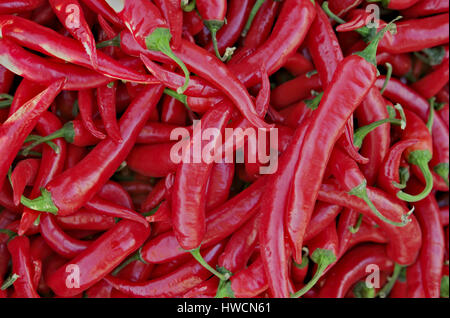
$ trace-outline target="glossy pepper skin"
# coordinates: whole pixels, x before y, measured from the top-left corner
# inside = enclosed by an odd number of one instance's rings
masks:
[[[150,233],[150,229],[136,222],[128,221],[121,221],[113,228],[104,234],[95,241],[85,250],[66,264],[55,270],[49,277],[47,282],[51,289],[58,295],[64,297],[74,296],[87,289],[102,279],[125,259],[129,255],[136,251],[144,242],[148,237]],[[74,283],[76,285],[66,285],[67,281]]]
[[[398,227],[382,222],[377,223],[386,234],[389,239],[389,243],[387,251],[389,255],[397,263],[401,265],[410,265],[414,263],[419,252],[422,241],[420,227],[416,219],[412,216],[412,220],[406,227]],[[362,200],[354,200],[346,193],[339,189],[339,186],[331,182],[327,182],[322,185],[317,198],[322,201],[343,206],[362,213],[372,219],[376,220],[372,212]],[[368,194],[370,199],[382,214],[392,220],[400,220],[402,215],[407,214],[407,209],[403,203],[394,197],[388,195],[382,191],[375,188],[368,187]]]
[[[440,291],[442,272],[442,264],[444,263],[445,241],[443,228],[439,216],[439,207],[432,193],[423,200],[415,203],[415,214],[421,226],[423,238],[422,248],[417,261],[420,264],[422,276],[422,284],[427,298],[440,298]],[[418,180],[414,179],[409,186],[410,191],[419,192],[422,186]]]
[[[186,250],[192,250],[199,247],[206,232],[205,212],[206,208],[206,198],[208,181],[210,177],[214,162],[204,162],[205,158],[198,158],[195,152],[194,143],[199,141],[200,136],[194,126],[194,132],[188,148],[189,153],[183,157],[177,169],[172,196],[172,221],[174,232],[181,247]],[[231,116],[231,104],[224,103],[213,108],[203,116],[202,120],[200,134],[203,129],[216,129],[221,132],[223,132]],[[216,136],[213,141],[208,143],[208,145],[215,147],[221,140],[216,139],[220,136]],[[196,180],[195,186],[191,181]]]
[[[85,51],[82,45],[75,40],[60,34],[51,29],[25,19],[14,16],[2,16],[0,19],[2,36],[10,39],[30,49],[52,56],[59,58],[65,61],[92,69],[91,61],[89,56]],[[106,76],[113,78],[121,79],[134,82],[151,83],[156,81],[147,75],[140,74],[132,69],[123,65],[117,61],[100,51],[97,52],[98,66],[97,70]],[[78,68],[69,67],[69,71],[76,71]],[[85,88],[87,86],[80,86]]]
[[[449,3],[445,0],[421,0],[414,5],[404,10],[400,13],[407,18],[414,18],[428,16],[440,13],[448,12],[449,8]]]
[[[112,176],[131,150],[136,140],[138,135],[159,99],[162,93],[162,87],[158,85],[154,86],[150,85],[134,100],[120,120],[120,125],[123,143],[118,144],[112,140],[107,139],[98,144],[83,160],[71,169],[67,170],[63,173],[51,181],[46,187],[47,191],[51,193],[51,198],[58,211],[58,215],[64,216],[74,213],[92,198],[108,179]],[[75,194],[73,189],[77,189]]]
[[[375,263],[382,271],[388,272],[392,271],[394,264],[392,260],[387,255],[384,245],[365,244],[354,249],[343,257],[335,267],[328,273],[326,283],[320,291],[319,296],[321,298],[344,298],[351,286],[361,279],[367,276],[366,267]]]
[[[295,168],[294,180],[292,185],[295,190],[291,192],[286,211],[287,231],[290,243],[294,249],[294,259],[297,263],[301,262],[302,254],[302,243],[306,226],[309,221],[313,207],[320,185],[331,151],[348,119],[356,108],[364,99],[375,82],[377,74],[376,68],[360,56],[354,55],[345,59],[339,66],[335,73],[332,83],[325,92],[319,107],[312,115],[311,129],[306,134],[299,160]],[[318,128],[324,122],[328,123],[326,131]],[[358,75],[354,76],[356,71]]]
[[[59,80],[50,86],[42,92],[26,103],[5,122],[0,126],[0,145],[2,150],[0,162],[0,183],[5,178],[9,168],[26,138],[33,129],[39,119],[39,116],[46,111],[56,96],[61,90],[64,84],[65,80]]]
[[[216,244],[230,235],[256,214],[259,210],[259,202],[265,187],[265,178],[261,178],[245,190],[214,210],[208,213],[206,219],[207,229],[202,244],[204,248]],[[173,231],[168,231],[163,234],[149,240],[143,247],[141,253],[142,257],[146,262],[158,264],[171,261],[182,257],[188,255],[188,252],[180,248]]]
[[[14,0],[16,1],[12,1],[2,2],[0,5],[0,14],[7,14],[16,13],[33,10],[41,6],[46,1],[40,0]]]
[[[107,277],[105,280],[112,284],[115,288],[124,293],[134,297],[145,298],[174,297],[183,294],[210,277],[210,272],[201,265],[196,260],[192,260],[174,271],[160,278],[143,282],[135,283],[111,277]],[[218,257],[224,246],[224,241],[210,248],[203,252],[205,261],[213,265],[216,264]]]

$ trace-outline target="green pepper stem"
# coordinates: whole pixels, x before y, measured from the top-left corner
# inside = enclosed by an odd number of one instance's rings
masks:
[[[393,275],[389,278],[387,284],[379,291],[377,296],[381,298],[387,298],[391,292],[401,273],[404,267],[398,264],[395,264]]]
[[[189,12],[193,11],[196,7],[196,0],[188,1],[190,0],[181,0],[181,7],[184,12]]]
[[[393,69],[392,64],[388,63],[384,64],[386,65],[387,72],[386,76],[385,81],[381,90],[380,91],[381,94],[383,95],[387,87],[389,82],[392,77],[392,75]]]
[[[112,272],[112,276],[117,276],[119,273],[121,271],[130,264],[134,262],[135,261],[139,261],[145,264],[149,264],[143,260],[141,253],[142,248],[140,248],[137,252],[128,258],[123,262]]]
[[[223,57],[220,53],[219,51],[217,37],[217,32],[223,27],[224,23],[224,21],[214,20],[205,20],[204,23],[205,25],[211,33],[211,37],[213,45],[214,50],[217,57],[218,58],[223,62],[225,62],[231,59],[232,55],[233,55],[236,48],[227,48]]]
[[[293,260],[293,264],[296,268],[300,269],[304,269],[309,266],[309,260],[308,253],[307,253],[302,256],[302,262],[303,263],[299,264],[294,261]]]
[[[376,207],[370,199],[368,195],[367,188],[367,182],[365,179],[364,182],[350,191],[349,194],[357,197],[361,199],[367,204],[370,209],[380,220],[384,221],[384,222],[397,227],[403,227],[410,223],[411,219],[409,218],[410,214],[404,215],[402,217],[402,222],[397,222],[390,220],[380,213]]]
[[[12,103],[14,97],[8,94],[0,94],[0,109],[9,107],[13,104]]]
[[[67,142],[72,142],[66,138],[67,134],[66,128],[67,124],[62,128],[47,136],[43,136],[31,135],[26,138],[25,143],[29,142],[33,142],[30,145],[23,149],[22,153],[27,157],[30,152],[30,151],[39,145],[45,143],[49,146],[54,150],[56,154],[60,154],[60,148],[51,140],[54,140],[58,138],[64,138]],[[73,133],[73,128],[72,131]]]
[[[317,271],[313,277],[302,289],[291,295],[291,298],[298,298],[302,296],[308,292],[316,284],[323,274],[327,267],[333,263],[337,260],[336,255],[332,251],[324,249],[316,249],[311,256],[312,261],[317,264]]]
[[[395,26],[394,22],[402,18],[398,17],[386,25],[381,31],[377,33],[367,47],[363,51],[355,53],[353,54],[363,58],[367,61],[372,64],[376,67],[377,66],[376,55],[379,43],[383,37],[386,32],[392,30],[396,27]]]
[[[405,189],[410,178],[410,176],[409,169],[405,167],[400,167],[399,169],[400,183],[394,182],[393,183],[394,186],[399,189]]]
[[[371,298],[375,298],[376,294],[375,288],[372,287],[368,287],[366,282],[362,281],[360,281],[360,282],[356,284],[353,290],[353,295],[354,293],[355,298],[366,298],[370,299]]]
[[[423,191],[419,194],[415,195],[411,195],[401,191],[397,195],[397,197],[402,200],[408,202],[417,202],[422,200],[428,196],[431,192],[433,188],[434,183],[433,176],[430,170],[429,163],[432,157],[431,153],[427,150],[416,150],[410,154],[408,159],[409,163],[413,164],[418,166],[423,174],[424,178],[426,182],[426,185]]]
[[[235,295],[233,290],[232,289],[230,280],[225,281],[221,280],[218,287],[217,292],[214,298],[235,298]]]
[[[17,233],[11,230],[7,229],[0,229],[0,234],[4,234],[8,236],[10,240],[13,238],[17,236]]]
[[[109,40],[103,41],[96,44],[96,48],[99,49],[109,47],[120,47],[121,43],[121,39],[120,34],[115,37]]]
[[[428,126],[427,127],[431,134],[432,132],[432,128],[434,123],[435,113],[435,109],[436,97],[429,98],[430,110],[426,126]]]
[[[364,215],[363,214],[359,214],[358,219],[355,225],[356,226],[353,226],[349,227],[349,231],[353,234],[356,234],[359,230],[362,224],[363,219]]]
[[[267,0],[257,0],[254,5],[250,13],[249,17],[241,34],[242,37],[246,37],[252,25],[254,19],[259,11],[261,7],[265,2]]]
[[[191,110],[188,104],[187,100],[187,96],[182,94],[180,94],[168,88],[165,88],[164,91],[165,94],[174,98],[180,102],[184,104],[185,107],[189,110]]]
[[[441,298],[449,298],[449,276],[447,275],[445,276],[443,276],[441,280],[441,285],[440,292]]]
[[[443,179],[447,186],[448,188],[449,186],[449,163],[441,163],[437,165],[436,165],[433,170],[435,171],[435,173]]]
[[[153,51],[159,51],[163,53],[177,63],[178,66],[183,70],[185,77],[185,82],[183,86],[178,88],[177,92],[181,94],[186,90],[189,84],[190,76],[189,71],[186,66],[180,58],[175,55],[170,46],[170,42],[172,37],[169,28],[156,28],[151,35],[146,38],[147,49]]]
[[[14,283],[20,276],[14,273],[12,275],[8,277],[2,285],[0,289],[4,291],[5,290],[12,286]]]
[[[50,213],[56,215],[57,215],[58,211],[58,209],[55,205],[52,199],[51,194],[50,192],[43,188],[41,188],[41,196],[35,199],[31,200],[23,196],[21,198],[21,203],[25,206],[33,210],[37,211]]]
[[[230,275],[228,274],[222,274],[213,268],[205,261],[200,252],[200,247],[198,248],[189,252],[192,254],[192,255],[202,266],[208,270],[213,274],[218,277],[221,281],[227,281],[230,277]]]
[[[374,122],[370,124],[359,128],[355,131],[354,136],[354,144],[357,148],[361,148],[362,145],[365,138],[370,133],[382,125],[388,123],[402,126],[403,124],[403,120],[392,118],[389,118]]]

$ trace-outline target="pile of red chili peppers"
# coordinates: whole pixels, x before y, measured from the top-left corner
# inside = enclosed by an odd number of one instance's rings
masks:
[[[158,298],[162,297],[191,298],[449,298],[449,0],[10,0],[0,2],[0,298]],[[232,154],[244,153],[243,161],[195,161],[194,151],[210,154],[214,152],[196,129],[221,131],[213,146],[223,143],[226,129],[258,131],[257,137],[225,142]],[[259,157],[254,163],[247,154],[257,154],[256,145],[276,133],[264,147],[276,162],[276,169],[263,174],[270,166]],[[171,156],[180,140],[187,140],[182,162],[175,162]],[[183,128],[187,135],[172,139],[174,130]]]

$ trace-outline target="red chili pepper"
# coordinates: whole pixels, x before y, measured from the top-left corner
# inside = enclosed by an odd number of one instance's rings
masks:
[[[113,227],[116,223],[114,217],[107,216],[98,214],[83,208],[76,213],[70,216],[62,217],[56,217],[55,219],[58,225],[64,230],[97,230],[99,231],[108,230]]]
[[[48,278],[47,283],[57,295],[65,297],[73,296],[89,288],[105,277],[129,255],[136,251],[142,245],[149,235],[150,231],[148,227],[145,227],[138,223],[129,221],[121,221],[113,228],[104,234],[95,241],[84,251],[68,263],[55,270]]]
[[[206,26],[211,33],[211,36],[215,53],[217,57],[225,62],[228,57],[223,58],[219,51],[217,37],[217,32],[224,26],[225,22],[225,18],[227,11],[227,0],[214,0],[210,1],[202,0],[196,0],[196,7],[203,20],[204,25]]]
[[[420,248],[422,239],[419,225],[416,219],[412,216],[412,221],[406,227],[398,227],[382,222],[377,223],[386,234],[389,239],[388,252],[390,256],[399,264],[404,265],[411,265],[415,260]],[[330,183],[324,183],[319,191],[318,200],[346,207],[362,213],[372,219],[377,220],[372,214],[372,212],[362,200],[353,198],[341,190],[336,184]],[[371,200],[384,216],[394,220],[396,219],[400,220],[402,215],[407,214],[407,210],[402,202],[375,188],[368,187],[368,195]]]
[[[382,165],[378,174],[378,178],[377,182],[380,188],[392,195],[396,195],[400,188],[405,188],[407,184],[403,184],[408,180],[401,180],[400,173],[400,166],[403,153],[406,149],[413,146],[417,144],[418,140],[414,139],[409,140],[404,140],[396,144],[391,148]]]
[[[14,78],[14,74],[7,69],[2,66],[0,66],[0,92],[1,94],[8,93],[10,89]],[[2,108],[5,106],[1,105],[0,108]]]
[[[135,146],[126,159],[127,165],[134,171],[146,176],[159,178],[161,177],[165,177],[168,173],[175,172],[177,168],[177,164],[170,160],[170,154],[177,142],[171,142],[169,143],[146,145],[141,145]],[[145,161],[140,159],[144,156],[149,159]]]
[[[418,260],[422,269],[422,282],[425,292],[426,298],[440,298],[440,291],[442,272],[442,265],[444,262],[444,255],[445,247],[444,234],[439,215],[439,207],[433,195],[430,195],[423,200],[415,203],[415,214],[421,226],[423,238],[423,245]],[[419,192],[422,186],[418,180],[412,180],[408,187],[409,191],[415,192]]]
[[[233,233],[259,211],[259,204],[265,184],[265,178],[260,178],[254,184],[231,199],[221,206],[208,213],[206,220],[207,227],[205,236],[202,243],[202,247],[208,247],[218,243]],[[143,259],[147,262],[157,264],[167,262],[188,255],[188,252],[180,248],[173,231],[169,231],[154,238],[145,244],[141,253]]]
[[[97,50],[95,44],[95,39],[84,16],[83,10],[80,4],[77,0],[64,1],[60,0],[50,0],[50,5],[60,21],[75,39],[77,39],[83,46],[91,61],[92,67],[96,70],[98,67]]]
[[[43,85],[49,85],[62,78],[66,79],[63,85],[63,89],[68,90],[75,90],[92,87],[96,87],[100,85],[108,83],[109,79],[95,72],[72,65],[67,65],[56,63],[33,54],[27,51],[6,38],[0,39],[0,64],[17,74],[22,75],[26,78],[32,81],[37,82]]]
[[[328,273],[325,284],[320,291],[319,296],[321,298],[343,298],[347,293],[351,286],[368,274],[367,270],[367,266],[373,265],[377,265],[380,271],[391,272],[394,265],[393,261],[387,256],[385,247],[381,245],[366,244],[356,248],[344,256],[334,268]]]
[[[242,44],[244,48],[256,48],[263,44],[265,40],[269,37],[271,31],[276,17],[279,11],[279,2],[271,0],[272,1],[266,1],[264,0],[258,12],[255,16],[250,28],[247,33],[243,40],[243,44]]]
[[[36,287],[33,282],[33,273],[32,262],[30,252],[30,243],[28,238],[24,236],[17,236],[8,242],[8,249],[11,256],[12,264],[13,265],[12,272],[18,276],[14,283],[14,289],[15,293],[18,298],[40,298],[36,291]]]
[[[392,35],[392,40],[388,40],[385,38],[380,44],[380,52],[387,52],[396,54],[413,52],[449,43],[449,14],[447,13],[419,19],[413,19],[402,21],[396,23],[397,30],[396,34]]]
[[[85,128],[95,137],[99,139],[105,139],[106,135],[97,129],[95,125],[93,120],[94,104],[95,103],[94,92],[91,88],[87,90],[80,90],[78,94],[78,105],[81,117],[82,122]]]
[[[306,57],[299,53],[295,53],[291,56],[290,56],[283,66],[283,68],[287,70],[294,76],[299,76],[314,70],[314,66],[312,65],[311,61],[306,58]]]
[[[122,117],[120,121],[121,132],[124,143],[118,144],[111,140],[107,139],[98,144],[81,162],[71,169],[67,170],[51,181],[42,192],[44,196],[39,199],[27,203],[27,207],[38,210],[50,210],[62,216],[69,215],[75,212],[90,200],[101,187],[114,173],[129,153],[135,142],[139,132],[143,127],[151,112],[162,94],[162,86],[148,86],[134,101],[128,108],[126,112]]]
[[[2,2],[0,5],[0,14],[5,14],[18,13],[24,11],[30,11],[40,6],[45,2],[42,0],[13,0],[15,1]]]
[[[173,40],[173,47],[177,48],[181,45],[183,25],[183,11],[178,0],[157,0],[156,4],[162,12],[166,21],[168,22],[171,33]]]
[[[226,18],[227,23],[217,32],[217,45],[219,54],[224,54],[223,59],[228,58],[233,51],[227,52],[227,49],[235,44],[238,40],[250,14],[252,1],[248,0],[232,0],[225,4]],[[214,40],[205,44],[205,49],[211,52],[215,52]],[[225,2],[223,0],[218,1]],[[202,0],[204,2],[208,2],[203,0]]]
[[[206,192],[207,194],[206,207],[206,211],[210,211],[218,207],[223,204],[228,200],[230,194],[230,190],[234,178],[235,168],[235,164],[222,163],[218,163],[213,166],[210,178],[209,178]]]
[[[421,94],[424,98],[428,99],[434,96],[446,85],[449,80],[449,59],[446,59],[441,65],[432,72],[413,84],[412,83],[412,88]]]
[[[217,289],[219,284],[219,280],[215,277],[214,277],[198,285],[187,292],[181,297],[184,298],[214,298],[216,295]]]
[[[329,6],[332,11],[337,15],[339,16],[343,16],[344,14],[357,7],[364,1],[360,0],[329,0]]]
[[[13,191],[14,196],[13,197],[15,205],[19,205],[21,197],[24,192],[26,186],[33,185],[40,166],[40,160],[36,159],[27,159],[19,162],[16,166],[11,174],[11,183]]]
[[[68,62],[80,65],[85,67],[92,68],[91,60],[81,45],[75,40],[61,35],[51,29],[21,18],[12,16],[3,16],[0,21],[2,25],[1,29],[2,35],[26,47],[39,52],[62,59]],[[106,76],[123,80],[144,83],[155,83],[154,79],[147,75],[139,73],[129,68],[122,65],[117,61],[98,50],[98,71]],[[70,68],[63,74],[67,74],[69,79],[74,76],[73,71],[77,74],[81,72],[92,79],[99,78],[98,74],[72,66],[65,65]],[[55,71],[62,72],[63,68],[58,67]],[[80,85],[78,89],[87,88],[86,85]],[[86,78],[84,84],[89,83],[89,78]],[[83,81],[83,79],[78,79],[78,81]],[[104,84],[108,84],[107,80]]]
[[[136,297],[154,298],[155,297],[174,297],[183,294],[192,288],[201,283],[210,277],[210,272],[201,265],[195,260],[191,260],[186,264],[166,276],[156,279],[144,282],[135,283],[108,276],[105,280],[113,285],[113,287],[126,294]],[[224,247],[224,241],[205,251],[205,261],[213,265],[217,263],[217,259]]]
[[[440,13],[444,13],[449,11],[449,3],[445,0],[421,0],[405,10],[402,10],[401,15],[407,18],[413,18],[429,16]]]
[[[328,204],[321,202],[317,202],[315,209],[308,226],[307,230],[305,234],[305,242],[312,239],[321,232],[329,225],[334,221],[343,208],[337,205]]]
[[[440,208],[440,216],[441,222],[444,227],[449,225],[449,205]]]
[[[56,96],[61,90],[66,80],[58,80],[41,93],[26,103],[5,122],[0,128],[0,149],[2,149],[0,156],[0,180],[4,179],[11,164],[29,133],[31,132],[39,119],[39,116],[46,111]]]
[[[317,91],[321,90],[322,84],[319,75],[314,75],[310,76],[308,73],[303,75],[299,76],[294,79],[284,83],[272,90],[271,95],[271,105],[275,107],[278,110],[294,103],[298,102],[311,96],[311,91]]]
[[[73,238],[68,235],[58,226],[56,222],[51,215],[42,215],[40,221],[40,231],[42,236],[45,240],[48,245],[57,253],[62,256],[68,259],[72,259],[79,254],[89,247],[90,243],[91,242],[81,241]]]
[[[123,22],[118,17],[115,13],[108,5],[105,0],[83,0],[84,3],[93,11],[98,14],[99,14],[112,23],[117,26],[122,27],[124,26]]]
[[[264,265],[261,257],[258,257],[250,266],[242,270],[235,275],[230,278],[231,285],[231,289],[233,292],[233,296],[237,298],[250,298],[255,297],[260,294],[266,291],[269,287],[268,282],[264,268]]]
[[[405,53],[401,54],[391,54],[386,52],[382,52],[384,53],[377,54],[377,65],[384,65],[388,63],[392,65],[393,75],[400,77],[405,76],[412,68],[412,59],[410,55]]]
[[[225,269],[231,273],[235,273],[245,268],[258,242],[260,217],[259,214],[250,220],[231,236],[223,252],[220,256],[218,262],[218,266]]]
[[[68,144],[68,147],[66,163],[65,162],[64,170],[70,169],[74,166],[79,162],[86,156],[89,151],[86,148]]]
[[[169,96],[165,96],[162,103],[161,118],[161,122],[175,125],[182,126],[186,125],[187,111],[184,105],[176,99]]]
[[[112,82],[105,86],[100,86],[97,90],[97,98],[98,108],[104,124],[106,132],[110,138],[119,143],[122,143],[123,141],[117,121],[116,108],[116,98],[117,82]]]
[[[291,192],[286,211],[287,229],[289,240],[294,248],[294,260],[301,263],[302,253],[302,243],[306,227],[311,215],[313,207],[331,151],[347,121],[353,112],[365,98],[375,82],[377,70],[374,65],[369,62],[375,60],[376,50],[379,38],[383,35],[386,29],[378,35],[378,40],[373,41],[361,55],[353,55],[347,58],[338,66],[332,83],[325,92],[319,107],[313,114],[310,129],[305,137],[299,161],[296,165],[294,179],[292,187],[296,190]],[[327,130],[319,129],[320,123],[327,122]],[[345,96],[345,103],[336,102]],[[361,75],[353,76],[357,70]],[[314,147],[321,148],[316,151]]]
[[[250,87],[260,82],[259,74],[253,71],[263,65],[270,76],[283,66],[291,53],[296,52],[302,43],[315,17],[314,5],[310,1],[296,0],[286,0],[283,4],[276,23],[272,31],[271,35],[263,45],[259,47],[257,51],[240,62],[232,65],[230,65],[230,69],[236,74],[238,78],[246,87]]]

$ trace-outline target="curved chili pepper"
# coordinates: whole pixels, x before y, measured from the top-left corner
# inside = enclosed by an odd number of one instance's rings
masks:
[[[279,2],[271,0],[267,1],[264,0],[256,15],[251,23],[251,27],[247,31],[242,44],[244,48],[256,48],[260,46],[269,36],[279,9]]]
[[[47,244],[57,253],[62,256],[68,259],[72,259],[90,246],[90,242],[81,241],[73,238],[68,235],[59,227],[54,219],[52,215],[42,215],[40,221],[40,231]]]
[[[118,144],[111,140],[107,139],[98,144],[79,164],[61,174],[50,182],[42,192],[45,196],[25,204],[30,208],[38,210],[50,210],[62,216],[69,215],[75,212],[92,198],[101,187],[114,173],[129,153],[137,138],[139,132],[146,122],[162,93],[162,87],[158,85],[156,86],[147,86],[128,108],[126,112],[122,117],[120,121],[121,132],[124,143]]]
[[[29,185],[33,185],[40,165],[40,160],[36,159],[27,159],[19,162],[16,166],[11,174],[10,178],[14,196],[13,197],[15,206],[20,204],[20,199],[24,191],[25,187]]]
[[[413,138],[412,140],[405,140],[398,143],[391,148],[383,163],[380,168],[377,182],[380,187],[387,192],[392,195],[396,195],[400,188],[405,188],[406,186],[402,181],[400,175],[400,166],[403,153],[406,149],[413,146],[419,141]]]
[[[115,278],[110,276],[104,279],[109,283],[112,284],[115,288],[124,293],[136,297],[143,297],[147,298],[152,297],[173,297],[183,294],[192,288],[206,280],[210,276],[210,272],[201,265],[195,260],[191,260],[186,264],[169,274],[160,278],[144,282],[135,283]],[[223,249],[225,243],[223,242],[209,249],[205,253],[205,261],[214,265],[215,264],[220,253]]]
[[[172,37],[173,41],[172,42],[174,48],[178,48],[181,44],[183,25],[183,11],[178,0],[157,0],[156,4],[162,12],[166,21],[168,22]]]
[[[83,46],[91,61],[92,67],[96,70],[98,67],[97,50],[95,44],[95,39],[84,16],[83,10],[80,4],[77,0],[64,1],[60,0],[50,0],[50,5],[60,21],[75,39],[77,39]]]
[[[62,59],[68,62],[80,65],[85,67],[92,68],[90,58],[83,48],[76,40],[63,36],[49,28],[44,27],[38,24],[22,18],[11,16],[3,16],[0,21],[2,25],[1,30],[3,37],[7,37],[26,47],[39,52]],[[123,80],[144,83],[155,83],[155,80],[147,75],[139,73],[125,66],[98,50],[97,54],[98,58],[98,71],[106,76]],[[80,88],[86,88],[86,86],[80,86]],[[71,71],[73,66],[69,66]],[[80,69],[74,68],[73,71]]]
[[[311,128],[306,135],[298,163],[296,164],[292,191],[290,195],[285,213],[287,222],[287,231],[290,242],[294,248],[294,259],[297,263],[301,262],[302,254],[302,243],[306,226],[309,221],[315,201],[331,150],[337,141],[340,133],[353,112],[365,98],[375,82],[377,73],[374,63],[379,38],[386,32],[385,28],[361,55],[353,55],[344,59],[337,69],[333,78],[333,82],[326,90],[319,107],[312,116]],[[318,124],[327,122],[328,130],[319,129]],[[341,100],[345,94],[345,102],[336,102]],[[354,77],[356,71],[359,75]],[[315,147],[320,148],[316,152]]]
[[[283,68],[287,70],[294,76],[299,76],[314,70],[314,67],[311,61],[306,58],[306,57],[299,53],[295,53],[291,56],[290,56],[283,66]]]
[[[118,15],[124,22],[128,29],[133,35],[138,44],[143,48],[148,50],[161,52],[177,63],[183,71],[185,75],[185,82],[183,86],[179,88],[179,93],[184,93],[189,82],[189,72],[182,60],[174,54],[170,46],[170,41],[172,37],[166,22],[157,7],[151,2],[143,0],[139,0],[131,2],[127,1],[122,1],[118,2],[110,0],[105,0],[108,4]]]
[[[86,129],[95,137],[99,139],[105,139],[106,135],[97,129],[95,126],[93,119],[94,103],[95,103],[94,92],[91,88],[90,90],[80,90],[78,94],[78,104],[82,122]]]
[[[209,177],[206,193],[207,193],[206,198],[206,211],[210,211],[218,207],[223,204],[228,200],[230,194],[230,190],[233,181],[235,169],[235,165],[226,163],[218,163],[213,166],[210,178]]]
[[[332,11],[338,16],[342,16],[346,13],[354,8],[358,7],[363,1],[361,0],[329,0],[329,6]]]
[[[366,244],[354,249],[343,257],[335,267],[328,273],[326,283],[320,291],[319,296],[321,298],[343,298],[351,287],[354,284],[368,274],[366,271],[367,266],[375,264],[379,267],[380,271],[391,272],[394,266],[393,261],[387,256],[385,248],[383,245]]]
[[[422,0],[410,7],[405,10],[402,10],[401,14],[407,18],[414,18],[434,15],[435,14],[449,12],[449,3],[445,0]]]
[[[12,264],[13,265],[12,272],[18,276],[14,283],[14,288],[16,296],[20,298],[40,298],[36,291],[36,287],[33,282],[33,272],[31,256],[30,251],[30,243],[28,238],[24,236],[17,236],[8,242],[8,249],[11,256]]]
[[[174,98],[166,95],[163,99],[162,105],[161,116],[161,122],[175,125],[182,126],[186,125],[187,115],[187,111],[185,106],[180,102]]]
[[[416,219],[412,216],[412,220],[406,227],[398,227],[382,222],[377,223],[386,234],[389,239],[388,252],[391,257],[399,264],[404,265],[409,265],[413,263],[419,251],[422,239],[419,225]],[[318,200],[343,206],[362,213],[372,219],[377,220],[372,214],[372,212],[362,200],[353,198],[341,190],[336,184],[330,183],[324,183],[319,191]],[[369,197],[380,211],[384,215],[390,219],[401,219],[401,215],[407,214],[407,210],[402,202],[375,188],[368,187],[368,193]]]
[[[323,231],[326,227],[334,221],[343,208],[337,205],[327,204],[319,201],[316,204],[314,212],[308,225],[308,227],[305,233],[305,241],[311,240],[317,235]]]
[[[57,269],[51,274],[47,281],[48,284],[57,295],[65,297],[73,296],[89,288],[102,279],[118,265],[129,255],[136,251],[140,247],[150,234],[149,228],[145,227],[138,223],[129,221],[121,221],[113,228],[94,241],[89,247],[68,263]],[[65,283],[68,282],[75,283],[74,279],[78,279],[75,285]]]
[[[219,54],[224,54],[223,58],[228,58],[234,51],[227,49],[234,45],[238,40],[250,14],[252,1],[248,0],[232,0],[225,4],[226,8],[226,19],[227,23],[217,32],[217,47]],[[214,43],[214,39],[205,45],[205,49],[211,52],[215,52]],[[208,1],[202,0],[204,2]]]
[[[384,53],[377,54],[377,65],[384,65],[388,63],[392,65],[393,69],[393,73],[395,76],[402,77],[406,75],[412,68],[412,60],[410,55],[405,53],[401,54],[391,54],[386,52],[382,52]]]
[[[17,74],[23,76],[32,81],[37,82],[43,85],[49,85],[62,78],[66,79],[63,85],[63,89],[68,90],[75,90],[92,87],[96,87],[100,85],[108,83],[108,78],[93,71],[82,68],[72,65],[66,65],[49,61],[27,51],[6,38],[0,39],[0,64]]]
[[[196,7],[203,20],[204,25],[206,26],[211,33],[212,43],[217,57],[223,61],[227,59],[228,57],[223,58],[219,51],[217,37],[217,32],[222,28],[225,23],[225,18],[227,11],[227,0],[215,0],[211,1],[201,0],[196,0]]]
[[[112,82],[105,86],[100,86],[97,90],[97,100],[98,108],[104,124],[108,136],[114,140],[119,143],[123,142],[120,132],[120,129],[117,122],[116,107],[116,98],[117,82]]]
[[[415,203],[415,214],[421,226],[423,238],[423,245],[418,260],[422,269],[422,282],[426,297],[431,298],[440,298],[440,291],[442,272],[442,265],[444,261],[444,253],[445,247],[444,238],[444,234],[439,215],[439,207],[433,195],[429,195],[423,200]],[[408,186],[408,190],[414,193],[419,192],[422,186],[419,181],[413,179]]]
[[[263,64],[269,76],[278,70],[284,65],[290,54],[298,50],[304,39],[316,15],[312,2],[304,0],[286,0],[283,4],[276,23],[272,31],[271,35],[264,44],[259,47],[254,53],[238,63],[230,65],[230,69],[236,74],[238,78],[246,87],[250,87],[260,82],[259,75],[254,70],[259,68]]]
[[[412,88],[421,94],[424,98],[429,99],[434,96],[446,85],[449,80],[449,59],[446,59],[441,65],[432,72],[413,84],[412,83]]]
[[[2,152],[0,156],[0,183],[4,179],[11,164],[29,133],[31,132],[38,121],[41,114],[44,113],[53,101],[56,96],[61,90],[66,80],[58,80],[42,92],[26,103],[7,120],[0,128],[0,148]]]
[[[259,204],[265,185],[265,178],[263,177],[246,189],[219,207],[209,213],[206,218],[207,229],[202,243],[202,247],[208,247],[216,244],[233,233],[259,211]],[[173,231],[169,231],[154,238],[146,243],[142,249],[141,253],[142,257],[146,262],[158,264],[170,261],[188,255],[188,252],[180,248]]]
[[[189,153],[183,157],[182,161],[178,167],[174,184],[172,198],[172,220],[174,232],[182,248],[189,250],[197,249],[200,245],[206,231],[205,215],[206,203],[206,193],[208,182],[214,162],[198,162],[206,159],[196,158],[197,154],[194,153],[194,142],[198,142],[199,137],[194,126],[194,132],[192,137],[192,141],[187,148]],[[202,126],[200,132],[204,129],[215,128],[223,132],[226,125],[231,116],[231,106],[226,103],[212,108],[202,119]],[[215,148],[218,136],[215,136],[212,145]],[[196,179],[196,187],[193,187],[190,181]]]
[[[148,195],[141,208],[142,211],[149,211],[155,208],[159,204],[162,202],[165,196],[166,192],[165,180],[161,179],[155,186],[153,189]]]
[[[230,272],[234,273],[246,267],[247,263],[255,249],[255,248],[258,243],[259,227],[260,215],[256,215],[237,231],[233,234],[227,243],[223,252],[218,259],[218,266],[225,269]]]
[[[17,13],[24,11],[30,11],[35,9],[42,5],[45,2],[42,0],[13,0],[15,1],[2,2],[0,5],[0,14],[4,14]]]
[[[303,75],[299,76],[294,79],[284,83],[272,90],[271,95],[271,105],[275,107],[278,111],[280,109],[307,98],[311,96],[311,91],[317,91],[321,90],[322,84],[319,75],[314,75],[310,76],[308,73]]]

